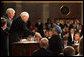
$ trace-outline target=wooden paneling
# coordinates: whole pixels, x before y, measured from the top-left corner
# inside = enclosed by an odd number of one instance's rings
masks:
[[[39,47],[39,43],[25,43],[27,44],[21,43],[14,43],[16,44],[12,44],[11,47],[11,56],[31,56],[33,52],[34,51],[38,49]]]

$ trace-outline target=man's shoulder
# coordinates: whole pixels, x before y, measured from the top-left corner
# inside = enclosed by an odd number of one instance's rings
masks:
[[[9,19],[7,15],[3,15],[3,16],[5,19]]]
[[[17,23],[22,22],[21,17],[19,17],[15,19],[14,18],[13,22],[19,22]]]
[[[0,29],[1,33],[1,35],[6,35],[4,36],[8,35],[8,32],[4,31],[5,30]]]
[[[33,51],[32,55],[33,53],[33,55],[37,54],[40,49],[36,49],[38,50]]]
[[[43,52],[41,51],[47,52],[47,50],[43,48],[40,48],[36,50],[32,53],[34,53]]]

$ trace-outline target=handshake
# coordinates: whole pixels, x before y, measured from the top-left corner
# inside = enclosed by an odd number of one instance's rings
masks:
[[[35,31],[35,36],[37,39],[38,42],[42,37],[40,33],[36,32]],[[27,42],[29,40],[25,39],[21,39],[20,42]]]
[[[37,32],[35,32],[35,36],[38,38],[42,38],[41,34]]]

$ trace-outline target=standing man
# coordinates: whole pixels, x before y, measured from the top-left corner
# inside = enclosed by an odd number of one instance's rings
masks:
[[[35,25],[35,27],[36,27],[38,32],[43,36],[44,36],[43,29],[43,24],[41,20],[41,18],[39,18]]]
[[[26,25],[28,20],[29,20],[29,14],[26,12],[22,12],[20,15],[20,17],[14,20],[11,26],[10,30],[10,34],[9,38],[10,36],[10,41],[11,43],[19,41],[24,38],[27,38],[29,35],[33,35],[34,37],[34,35],[38,37],[39,38],[41,38],[41,35],[37,32],[35,32],[35,33],[29,30]]]
[[[8,34],[5,30],[7,27],[7,20],[5,18],[1,17],[1,26],[0,31],[1,31],[0,44],[0,56],[9,56],[9,46],[8,43],[9,45],[8,40]]]
[[[8,8],[6,11],[6,15],[2,16],[6,19],[7,19],[7,27],[6,31],[9,31],[12,23],[13,21],[13,19],[15,15],[15,10],[12,8]]]

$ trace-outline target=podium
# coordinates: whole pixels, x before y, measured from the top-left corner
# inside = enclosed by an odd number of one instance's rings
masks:
[[[34,51],[39,48],[39,43],[34,41],[30,41],[28,42],[21,42],[23,43],[19,42],[16,42],[11,45],[11,56],[31,56],[33,51]]]

